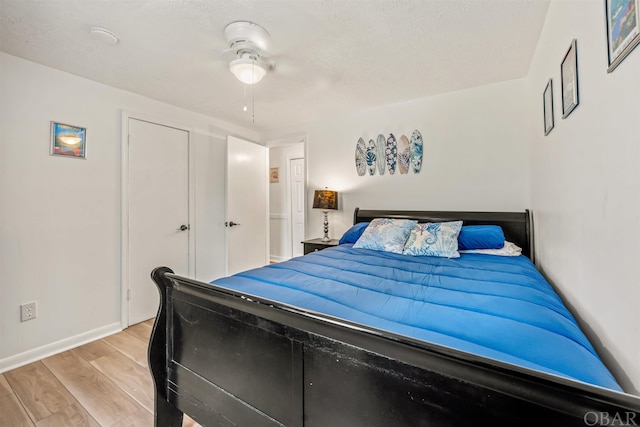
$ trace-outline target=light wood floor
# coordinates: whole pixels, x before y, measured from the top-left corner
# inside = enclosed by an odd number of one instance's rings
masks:
[[[130,327],[119,333],[4,373],[0,375],[0,427],[15,427],[28,426],[48,427],[103,426],[107,427],[153,426],[153,384],[147,361],[147,347],[154,319]],[[185,416],[184,426],[195,427],[197,423]]]

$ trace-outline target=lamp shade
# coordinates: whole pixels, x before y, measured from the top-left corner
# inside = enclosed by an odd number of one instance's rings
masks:
[[[242,57],[235,60],[230,63],[230,71],[234,74],[237,79],[246,84],[252,85],[257,83],[266,75],[267,71],[264,67],[249,57]]]
[[[323,190],[315,190],[314,195],[313,204],[313,208],[316,208],[326,210],[338,210],[338,193],[335,191],[325,189]]]

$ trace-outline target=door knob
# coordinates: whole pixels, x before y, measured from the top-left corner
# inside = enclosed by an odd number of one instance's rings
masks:
[[[184,225],[182,225],[176,230],[180,231],[184,231],[189,229],[189,226],[182,224]]]
[[[238,223],[236,223],[232,221],[228,222],[225,222],[225,226],[232,227],[241,225]]]

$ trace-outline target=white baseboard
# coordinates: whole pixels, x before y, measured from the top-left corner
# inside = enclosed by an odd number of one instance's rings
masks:
[[[287,220],[289,219],[289,215],[288,214],[278,213],[270,213],[269,215],[270,219],[277,220]]]
[[[122,326],[120,321],[112,324],[108,325],[51,343],[37,348],[2,359],[0,359],[0,373],[8,371],[65,351],[110,335],[122,331]]]
[[[270,257],[270,262],[275,263],[277,263],[289,260],[290,259],[292,258],[288,257],[284,257],[272,255]]]

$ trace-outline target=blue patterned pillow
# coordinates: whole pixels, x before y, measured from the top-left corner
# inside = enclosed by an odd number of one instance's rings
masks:
[[[454,222],[434,223],[426,223],[416,224],[411,231],[404,248],[403,252],[405,255],[420,256],[431,256],[451,258],[457,258],[460,256],[458,252],[458,238],[462,225],[462,221],[452,221]]]
[[[368,249],[391,252],[402,254],[405,243],[411,230],[417,223],[417,221],[411,220],[383,218],[375,218],[369,225],[354,245],[353,248],[359,248]]]

